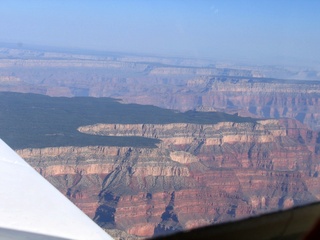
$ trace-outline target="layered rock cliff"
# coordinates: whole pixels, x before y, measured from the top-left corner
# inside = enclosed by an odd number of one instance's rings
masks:
[[[319,73],[295,68],[234,66],[194,60],[131,56],[95,56],[46,52],[0,50],[0,91],[6,91],[39,93],[51,96],[78,96],[115,97],[127,103],[141,103],[179,110],[224,111],[235,115],[187,113],[176,114],[148,106],[142,109],[134,105],[124,105],[101,99],[60,99],[55,104],[48,98],[1,94],[1,137],[18,148],[18,153],[24,158],[64,194],[104,228],[110,229],[119,236],[133,236],[149,237],[204,225],[237,219],[268,211],[273,211],[320,199],[319,185],[320,123],[319,106],[320,82],[310,80],[319,80]],[[260,117],[257,121],[247,118],[240,118],[236,115]],[[310,81],[293,81],[274,78],[297,79],[301,77]]]
[[[243,78],[235,77],[217,77],[203,76],[188,80],[185,84],[180,87],[176,86],[171,87],[154,88],[146,95],[143,91],[136,95],[130,95],[128,94],[121,96],[126,102],[134,102],[142,104],[150,104],[168,108],[177,109],[183,111],[194,109],[202,111],[223,111],[231,113],[237,112],[242,116],[250,116],[266,118],[279,118],[284,117],[296,119],[313,129],[320,130],[320,106],[319,102],[320,94],[320,82],[316,81],[292,81],[269,79]]]
[[[88,147],[65,147],[34,149],[22,149],[17,152],[78,206],[104,228],[121,230],[131,235],[149,237],[195,227],[237,219],[269,211],[273,211],[320,199],[319,181],[320,159],[320,139],[318,133],[308,129],[295,120],[282,119],[280,120],[265,120],[249,123],[236,123],[228,122],[213,124],[186,124],[182,123],[168,124],[98,124],[79,127],[81,133],[114,136],[146,136],[162,140],[155,149],[145,148],[96,146]]]

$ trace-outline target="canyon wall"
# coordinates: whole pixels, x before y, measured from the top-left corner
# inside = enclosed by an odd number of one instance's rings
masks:
[[[13,59],[0,59],[0,91],[11,91],[27,93],[37,93],[52,96],[78,96],[111,97],[121,99],[126,103],[147,104],[182,111],[192,110],[209,111],[222,111],[232,113],[237,113],[242,116],[252,116],[261,118],[279,118],[284,117],[296,119],[315,130],[320,130],[320,105],[318,101],[320,94],[320,74],[315,74],[313,82],[308,75],[300,74],[299,70],[285,70],[274,67],[226,66],[219,64],[214,65],[207,62],[199,63],[195,61],[154,58],[124,57],[99,57],[78,55],[55,57],[47,54],[47,57],[28,59],[23,58]],[[276,76],[284,76],[287,80],[272,77]]]
[[[320,92],[320,82],[314,81],[288,81],[284,80],[226,77],[217,77],[203,76],[188,80],[183,86],[179,87],[175,86],[150,89],[150,93],[140,92],[137,94],[127,94],[120,97],[125,101],[143,104],[149,104],[167,108],[176,109],[183,111],[194,109],[201,111],[222,111],[230,113],[237,113],[241,116],[248,116],[262,118],[293,118],[305,124],[310,128],[316,130],[320,130],[320,106],[319,102]]]
[[[117,229],[131,236],[150,237],[190,228],[238,219],[270,211],[274,211],[313,201],[319,200],[320,140],[318,133],[308,129],[296,120],[281,119],[279,120],[261,120],[254,123],[235,123],[229,122],[207,125],[177,123],[173,124],[98,124],[80,127],[78,131],[88,134],[119,136],[146,136],[162,140],[156,148],[111,147],[105,146],[79,147],[65,147],[34,149],[22,149],[17,152],[64,194],[102,227],[108,229]]]
[[[262,66],[233,65],[203,60],[129,56],[119,54],[97,55],[0,49],[0,91],[7,91],[69,97],[77,96],[110,97],[120,99],[125,103],[138,103],[179,110],[218,111],[259,118],[248,122],[222,122],[215,124],[170,123],[164,124],[118,124],[116,120],[129,118],[134,122],[142,122],[124,112],[113,119],[114,124],[98,124],[99,120],[79,125],[70,130],[70,138],[94,135],[120,137],[135,136],[152,138],[160,140],[156,148],[104,146],[74,146],[18,149],[18,153],[64,194],[100,225],[117,236],[134,237],[149,237],[205,225],[228,221],[319,200],[320,113],[320,71],[311,69]],[[54,129],[49,134],[45,131],[45,136],[54,135],[65,141],[65,123],[70,126],[83,116],[90,117],[97,112],[112,115],[114,110],[98,110],[77,115],[67,121],[61,120],[72,111],[66,110],[57,118],[53,115],[41,125],[39,121],[45,114],[32,118],[32,127],[20,131],[31,135],[38,130],[31,128]],[[30,108],[23,109],[24,113],[34,111],[36,103],[32,103]],[[37,113],[48,113],[47,106],[42,106]],[[5,122],[15,122],[18,117],[14,116]],[[53,128],[52,118],[58,125],[62,128]],[[65,102],[52,110],[64,108]],[[4,115],[8,114],[7,106],[3,106]],[[13,134],[20,128],[13,126]],[[162,117],[154,114],[153,119]],[[20,119],[30,115],[25,113]],[[23,136],[23,142],[29,137]],[[94,104],[87,108],[93,109]]]

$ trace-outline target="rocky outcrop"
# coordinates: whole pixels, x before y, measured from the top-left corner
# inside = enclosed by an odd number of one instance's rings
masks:
[[[282,119],[280,120],[262,120],[250,123],[233,123],[229,122],[207,125],[177,123],[173,124],[99,124],[79,127],[80,132],[90,134],[121,136],[146,136],[162,140],[156,148],[110,147],[106,146],[94,147],[64,147],[37,149],[22,149],[17,152],[72,201],[104,228],[121,230],[132,236],[149,237],[186,229],[242,218],[261,213],[290,207],[319,199],[320,142],[318,133],[306,128],[296,120]]]
[[[274,137],[285,136],[286,134],[286,130],[284,126],[279,125],[277,120],[265,120],[263,121],[258,121],[258,124],[252,123],[243,123],[223,122],[216,124],[208,125],[204,125],[185,123],[159,124],[98,124],[90,126],[83,126],[78,128],[79,131],[87,134],[91,134],[107,136],[138,136],[164,139],[169,138],[170,140],[178,138],[182,138],[186,141],[196,138],[203,138],[208,141],[209,144],[221,144],[229,142],[270,142],[274,140]],[[252,131],[256,134],[248,135],[247,136],[248,130]]]

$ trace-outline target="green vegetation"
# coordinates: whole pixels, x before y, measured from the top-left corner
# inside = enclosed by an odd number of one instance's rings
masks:
[[[133,104],[121,104],[116,99],[106,98],[100,98],[78,97],[73,98],[57,97],[49,97],[44,95],[0,92],[0,137],[12,147],[18,149],[32,147],[77,146],[99,145],[118,146],[153,147],[160,140],[140,137],[116,137],[96,136],[84,134],[77,131],[77,127],[99,123],[118,123],[122,124],[145,123],[163,124],[166,123],[188,123],[211,124],[224,121],[239,122],[254,122],[255,120],[251,118],[245,118],[218,112],[210,113],[190,111],[185,113],[181,113],[152,106],[148,106]]]

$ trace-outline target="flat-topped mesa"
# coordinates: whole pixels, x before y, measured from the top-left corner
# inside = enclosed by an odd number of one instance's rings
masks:
[[[176,140],[180,140],[186,143],[192,142],[195,138],[204,140],[204,145],[220,145],[224,143],[240,142],[244,142],[248,143],[253,142],[273,142],[275,137],[284,137],[287,135],[285,127],[280,124],[278,120],[263,120],[256,123],[244,123],[222,122],[215,124],[198,124],[182,123],[160,124],[98,124],[87,126],[78,127],[78,131],[88,134],[107,136],[138,136],[154,138],[158,138],[162,140],[166,143],[171,143],[169,142],[177,143]]]

